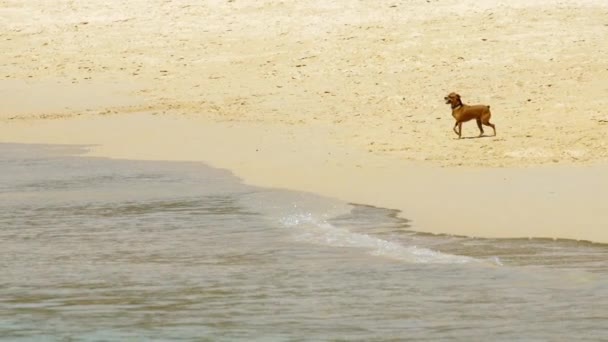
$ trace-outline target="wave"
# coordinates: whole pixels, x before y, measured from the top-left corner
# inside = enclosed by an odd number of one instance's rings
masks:
[[[311,213],[299,213],[282,217],[280,221],[282,225],[288,228],[298,228],[301,230],[296,234],[297,240],[318,244],[336,247],[340,247],[359,248],[367,250],[370,255],[388,258],[410,263],[429,263],[462,264],[480,261],[471,257],[447,254],[424,247],[413,246],[409,246],[396,242],[382,239],[366,234],[353,232],[343,227],[338,227],[322,219],[318,219]]]

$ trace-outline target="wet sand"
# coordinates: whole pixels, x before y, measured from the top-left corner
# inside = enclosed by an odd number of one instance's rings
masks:
[[[221,1],[191,2],[152,1],[82,3],[61,1],[47,3],[0,1],[0,11],[6,19],[0,28],[5,53],[0,56],[2,101],[0,109],[0,142],[79,144],[93,145],[89,154],[118,158],[201,161],[231,170],[251,184],[308,191],[349,201],[402,210],[417,230],[449,234],[495,237],[552,237],[608,242],[608,146],[607,133],[608,53],[608,5],[601,1],[534,2],[514,1],[504,4],[474,1],[354,1],[333,5],[319,0],[302,3]],[[499,137],[456,140],[451,128],[454,122],[441,98],[450,91],[458,91],[466,102],[491,104]],[[464,125],[464,136],[477,135],[474,122]]]

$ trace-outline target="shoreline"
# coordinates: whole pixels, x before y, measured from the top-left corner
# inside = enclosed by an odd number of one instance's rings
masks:
[[[88,156],[128,159],[202,162],[210,166],[230,170],[246,184],[313,193],[342,201],[399,210],[403,217],[411,220],[412,230],[428,233],[490,238],[541,238],[582,240],[608,244],[608,232],[599,228],[608,226],[608,178],[608,164],[581,166],[546,166],[515,169],[499,168],[438,167],[423,163],[394,159],[332,143],[330,130],[313,129],[309,127],[228,122],[221,123],[183,117],[140,114],[54,120],[38,120],[33,124],[28,121],[11,123],[13,134],[3,131],[2,142],[89,145]],[[134,135],[131,131],[135,128],[147,133]]]

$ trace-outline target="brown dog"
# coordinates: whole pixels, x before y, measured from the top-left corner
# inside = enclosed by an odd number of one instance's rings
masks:
[[[495,125],[489,122],[491,115],[490,106],[484,105],[469,105],[463,104],[459,94],[452,92],[444,98],[446,104],[450,104],[452,109],[452,114],[456,121],[455,125],[453,129],[460,140],[462,131],[462,123],[475,119],[480,131],[479,137],[483,136],[484,132],[482,125],[491,126],[496,137],[496,132]],[[459,130],[456,130],[457,126]]]

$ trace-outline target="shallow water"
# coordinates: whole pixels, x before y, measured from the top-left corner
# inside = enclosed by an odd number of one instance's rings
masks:
[[[0,144],[0,337],[7,340],[80,340],[89,341],[128,340],[262,340],[266,341],[341,340],[379,341],[386,340],[586,340],[595,341],[608,339],[608,246],[574,241],[477,239],[416,233],[394,210],[342,203],[309,194],[245,186],[227,171],[210,168],[200,164],[130,161],[78,157],[79,148]]]

